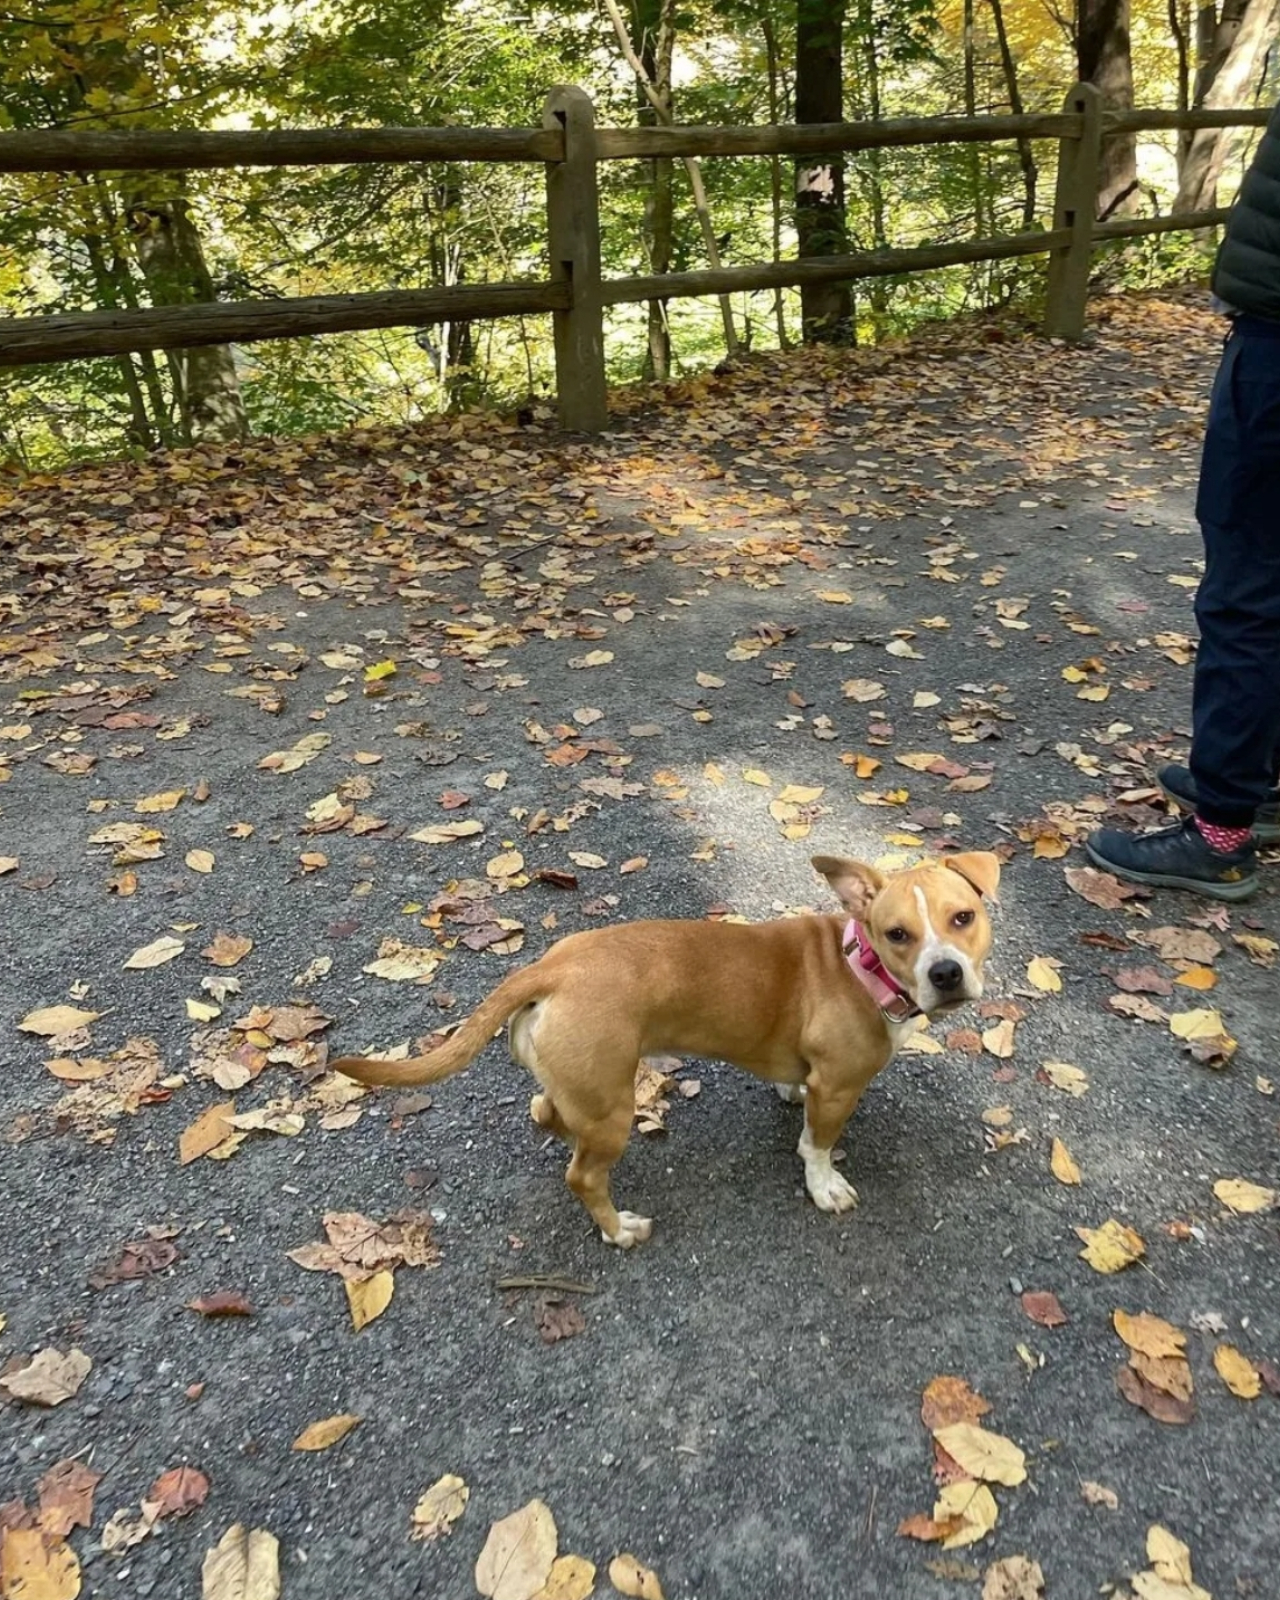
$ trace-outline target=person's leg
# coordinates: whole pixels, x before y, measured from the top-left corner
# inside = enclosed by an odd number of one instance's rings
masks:
[[[1250,830],[1259,809],[1268,803],[1276,772],[1274,757],[1280,745],[1280,326],[1245,324],[1234,332],[1225,349],[1214,384],[1196,507],[1204,534],[1206,569],[1195,607],[1202,636],[1195,671],[1191,767],[1196,818],[1146,836],[1101,829],[1085,846],[1095,864],[1132,881],[1184,888],[1227,900],[1245,899],[1257,887],[1255,849]]]
[[[1196,509],[1203,529],[1206,567],[1195,603],[1201,639],[1195,667],[1191,769],[1196,787],[1198,818],[1211,825],[1232,830],[1250,826],[1276,777],[1275,755],[1280,744],[1280,323],[1272,336],[1237,331],[1224,354],[1211,407]]]

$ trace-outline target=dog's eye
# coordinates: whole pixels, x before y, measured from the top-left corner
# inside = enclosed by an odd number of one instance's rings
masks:
[[[886,936],[891,943],[898,944],[903,944],[909,941],[910,936],[907,930],[901,927],[893,927],[888,930]]]
[[[966,909],[958,912],[952,917],[953,925],[960,928],[966,927],[972,924],[975,919],[975,913],[971,910]]]

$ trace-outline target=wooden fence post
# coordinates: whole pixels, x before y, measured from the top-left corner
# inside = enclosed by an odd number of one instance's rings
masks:
[[[567,431],[598,432],[606,426],[607,412],[601,289],[601,257],[596,138],[593,105],[588,95],[576,86],[558,86],[550,91],[544,105],[544,126],[564,130],[564,160],[547,163],[547,208],[551,281],[569,285],[571,296],[569,309],[553,313],[557,397],[560,426]]]
[[[1050,253],[1044,328],[1045,335],[1075,341],[1083,336],[1099,181],[1099,155],[1102,126],[1102,95],[1094,85],[1080,81],[1066,96],[1063,111],[1082,115],[1083,125],[1079,137],[1060,139],[1053,228],[1071,230],[1071,243]]]

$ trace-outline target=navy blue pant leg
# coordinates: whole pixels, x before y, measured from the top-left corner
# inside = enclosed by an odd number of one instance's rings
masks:
[[[1280,324],[1241,316],[1226,343],[1213,389],[1196,506],[1204,537],[1206,570],[1195,601],[1200,643],[1195,669],[1191,766],[1199,797],[1198,812],[1208,822],[1227,827],[1248,826],[1276,780],[1280,757]]]

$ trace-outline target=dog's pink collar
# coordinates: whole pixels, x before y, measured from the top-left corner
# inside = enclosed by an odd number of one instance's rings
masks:
[[[924,1014],[906,990],[894,979],[873,947],[862,925],[852,917],[844,929],[842,945],[850,970],[868,991],[887,1019],[893,1022],[904,1022]]]

